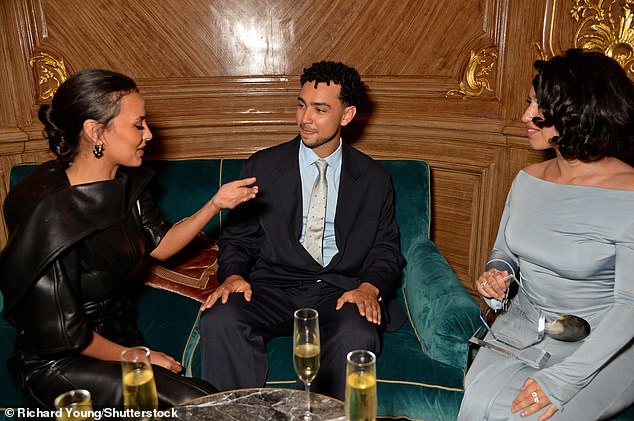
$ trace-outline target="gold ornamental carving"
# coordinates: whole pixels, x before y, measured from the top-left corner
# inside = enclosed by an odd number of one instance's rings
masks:
[[[61,84],[68,78],[68,74],[63,59],[58,59],[49,53],[43,52],[38,52],[30,58],[29,63],[34,73],[37,84],[38,97],[39,101],[44,101],[52,97]]]
[[[620,15],[616,9],[617,0],[612,0],[606,8],[603,0],[576,0],[575,4],[570,13],[579,24],[575,34],[575,47],[600,51],[613,58],[631,75],[634,71],[634,0],[626,0],[622,2]]]
[[[575,0],[570,12],[571,17],[577,22],[574,39],[574,47],[599,51],[615,59],[626,71],[630,76],[634,76],[634,0],[612,0],[608,2],[601,0]],[[541,58],[546,60],[557,54],[553,47],[553,41],[555,22],[555,16],[558,0],[552,0],[551,7],[545,21],[548,31],[548,36],[543,40],[543,44],[534,43]]]
[[[447,91],[444,97],[457,96],[461,96],[463,100],[482,95],[485,90],[489,91],[493,90],[489,81],[488,77],[493,74],[497,61],[498,54],[495,47],[489,47],[476,52],[472,50],[470,54],[470,59],[465,72],[463,79],[458,88]]]

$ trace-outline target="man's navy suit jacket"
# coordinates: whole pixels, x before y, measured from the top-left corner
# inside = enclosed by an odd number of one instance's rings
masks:
[[[257,197],[233,210],[224,226],[219,245],[219,280],[224,280],[231,275],[240,275],[253,284],[291,287],[304,282],[324,281],[347,291],[356,288],[363,282],[368,282],[378,288],[384,311],[383,319],[388,330],[395,330],[406,318],[392,299],[401,282],[401,270],[403,259],[400,251],[398,231],[394,216],[394,199],[390,176],[376,161],[345,143],[342,146],[342,164],[335,220],[335,235],[338,252],[324,268],[312,258],[299,241],[302,227],[302,194],[298,155],[301,140],[299,136],[290,141],[255,153],[244,163],[240,178],[256,176],[259,189]]]

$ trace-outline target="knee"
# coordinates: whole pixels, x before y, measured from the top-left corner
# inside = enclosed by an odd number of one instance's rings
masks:
[[[370,322],[364,317],[359,314],[355,306],[354,311],[350,311],[346,314],[342,314],[342,316],[335,325],[332,334],[336,341],[340,343],[348,343],[350,347],[357,349],[366,349],[375,352],[380,351],[380,341],[377,326]]]
[[[217,302],[213,307],[202,312],[200,316],[199,327],[201,336],[211,335],[215,337],[227,333],[235,332],[239,329],[241,324],[240,317],[240,303],[231,296],[226,304]]]

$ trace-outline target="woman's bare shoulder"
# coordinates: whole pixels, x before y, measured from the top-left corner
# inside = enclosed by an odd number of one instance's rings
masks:
[[[629,190],[634,191],[634,167],[620,160],[618,160],[610,167],[610,173],[605,180],[606,187],[621,190]]]

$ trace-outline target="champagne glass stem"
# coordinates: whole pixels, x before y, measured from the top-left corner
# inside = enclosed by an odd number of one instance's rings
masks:
[[[306,420],[304,421],[308,421],[312,420],[311,414],[310,411],[310,388],[311,382],[305,382],[306,400],[307,410],[304,419]]]

